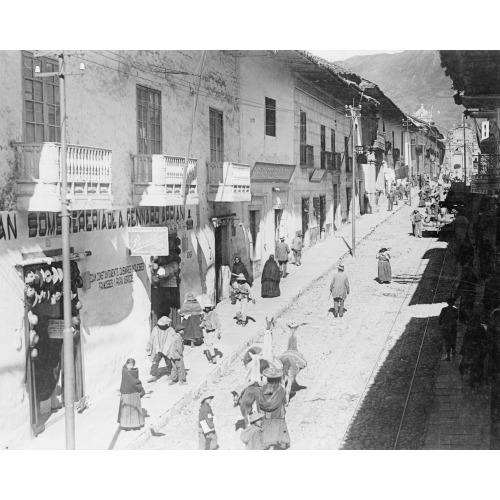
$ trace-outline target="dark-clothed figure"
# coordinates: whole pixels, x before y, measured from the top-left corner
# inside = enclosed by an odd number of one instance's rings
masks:
[[[199,344],[203,341],[203,333],[201,325],[203,311],[194,293],[189,291],[185,296],[185,300],[179,312],[183,319],[182,323],[184,327],[183,340],[192,345]]]
[[[218,443],[218,437],[215,429],[213,412],[209,402],[215,397],[211,395],[202,399],[199,411],[198,425],[199,447],[200,450],[216,450],[219,448]]]
[[[230,280],[230,285],[235,281],[237,277],[240,273],[244,275],[247,282],[252,287],[252,281],[250,277],[249,273],[244,263],[243,263],[237,254],[234,258],[234,263],[232,268],[232,272]]]
[[[450,298],[447,300],[448,306],[443,308],[440,314],[438,322],[441,328],[441,332],[446,354],[446,360],[450,361],[450,354],[455,355],[457,334],[457,327],[458,311],[454,305],[456,299]]]
[[[184,327],[181,323],[175,326],[175,330],[172,335],[172,339],[169,350],[168,356],[172,363],[172,368],[169,386],[179,382],[179,385],[186,385],[186,372],[183,358],[184,346],[182,336],[184,332]]]
[[[294,263],[297,267],[301,265],[301,256],[303,245],[302,234],[300,231],[294,239],[293,238],[292,247],[292,251],[294,255]]]
[[[339,263],[337,273],[334,273],[330,287],[331,294],[333,298],[334,302],[334,313],[333,313],[335,317],[339,316],[342,317],[344,312],[344,302],[346,298],[349,293],[349,281],[347,276],[344,272],[344,266]]]
[[[414,232],[414,236],[420,238],[422,237],[422,215],[419,210],[415,210],[413,213]]]
[[[390,283],[392,279],[392,274],[390,260],[390,254],[388,253],[388,249],[384,247],[380,249],[376,257],[378,260],[378,279],[380,283]]]
[[[461,298],[460,305],[459,318],[460,322],[466,324],[471,316],[475,300],[477,278],[472,267],[466,264],[462,269],[460,280],[456,292],[456,296]]]
[[[463,377],[465,370],[469,369],[470,373],[470,385],[474,390],[482,383],[483,379],[484,362],[488,351],[487,346],[487,341],[485,328],[481,324],[479,314],[474,314],[467,327],[463,340],[460,353],[463,357],[459,367],[461,376]]]
[[[286,396],[285,391],[281,384],[282,370],[270,367],[263,371],[263,376],[267,378],[267,383],[261,389],[257,401],[258,410],[264,414],[262,422],[262,442],[265,449],[287,449],[290,445],[290,438],[285,419],[285,410]]]
[[[279,286],[280,280],[280,271],[278,266],[272,254],[269,258],[265,264],[263,270],[261,280],[261,295],[263,298],[276,297],[280,296],[280,290]]]
[[[468,264],[471,266],[474,258],[474,249],[472,243],[467,237],[462,243],[461,241],[457,254],[457,261],[462,267]]]
[[[284,279],[287,275],[287,271],[288,255],[290,251],[289,245],[284,242],[285,237],[281,237],[279,242],[277,243],[276,248],[275,254],[278,261],[281,274]]]
[[[135,366],[135,360],[129,357],[122,369],[122,378],[120,388],[120,400],[118,416],[118,422],[121,428],[128,430],[133,429],[138,429],[144,426],[145,420],[141,403],[141,397],[146,395],[139,377],[138,369]]]
[[[148,382],[156,380],[158,373],[159,364],[162,359],[164,359],[167,367],[167,372],[170,373],[172,368],[171,363],[167,355],[169,348],[170,338],[173,331],[171,327],[171,320],[169,317],[163,316],[158,321],[156,326],[152,330],[146,349],[149,356],[152,361],[150,373],[152,377]]]
[[[491,313],[496,307],[500,305],[500,272],[496,272],[489,276],[485,283],[483,298],[483,302],[484,314],[486,318],[489,318]]]
[[[480,277],[484,278],[493,272],[492,263],[494,253],[494,249],[489,239],[485,239],[481,244],[479,248]]]
[[[253,413],[249,418],[249,426],[245,429],[243,431],[240,436],[242,441],[245,445],[245,450],[264,450],[265,448],[262,441],[262,420],[264,415],[260,413]]]
[[[500,373],[500,302],[491,313],[489,317],[487,332],[489,363],[489,371],[491,375],[496,376]]]

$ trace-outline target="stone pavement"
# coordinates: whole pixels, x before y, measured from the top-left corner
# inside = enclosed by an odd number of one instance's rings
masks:
[[[143,398],[143,408],[147,409],[146,427],[137,431],[120,431],[117,422],[119,393],[117,389],[98,395],[90,395],[93,405],[81,414],[76,414],[76,449],[123,449],[142,442],[159,429],[174,415],[200,395],[208,383],[226,373],[233,361],[238,358],[246,347],[257,340],[262,335],[266,316],[280,317],[301,294],[304,289],[329,272],[348,251],[347,245],[351,243],[351,225],[346,225],[332,237],[327,238],[308,249],[303,255],[301,266],[288,265],[289,276],[280,283],[281,297],[266,299],[260,297],[260,277],[254,281],[253,289],[257,303],[249,306],[249,323],[245,329],[235,324],[235,308],[227,300],[216,306],[222,325],[222,338],[219,347],[224,356],[217,365],[208,364],[201,347],[185,349],[185,364],[188,371],[188,384],[183,386],[169,386],[165,376],[153,383],[144,383],[145,390],[150,393]],[[65,420],[56,414],[58,418],[40,435],[25,444],[24,449],[65,449]],[[382,223],[405,205],[401,202],[389,213],[383,205],[377,213],[363,215],[356,219],[356,244],[366,238]],[[147,380],[148,367],[139,367],[142,380]]]

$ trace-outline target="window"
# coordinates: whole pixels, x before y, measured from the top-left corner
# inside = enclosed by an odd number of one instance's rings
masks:
[[[33,55],[24,51],[22,55],[24,90],[24,110],[25,138],[26,142],[60,142],[60,109],[59,80],[58,76],[40,78],[35,76],[34,70],[36,66],[40,66],[41,72],[53,72],[58,71],[58,62],[50,59],[44,58],[35,59]]]
[[[224,153],[223,126],[223,113],[217,110],[210,108],[209,111],[210,137],[210,162],[223,162]]]
[[[320,132],[320,168],[325,170],[326,166],[326,153],[325,155],[326,149],[326,127],[323,125],[321,125]]]
[[[265,97],[265,135],[270,136],[276,137],[276,100]]]
[[[383,128],[383,132],[385,135],[386,130],[385,123],[385,121],[382,122]]]
[[[344,139],[344,156],[346,169],[346,173],[351,171],[350,159],[349,154],[349,137],[345,136]]]
[[[335,140],[335,130],[333,129],[331,129],[331,149],[332,153],[335,153],[336,149]]]
[[[137,119],[138,151],[139,154],[162,154],[161,114],[161,92],[137,85]]]
[[[307,158],[306,147],[307,137],[306,122],[307,120],[305,112],[301,111],[300,114],[300,165],[307,165]]]

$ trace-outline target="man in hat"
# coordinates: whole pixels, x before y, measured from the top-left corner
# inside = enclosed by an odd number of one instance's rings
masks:
[[[301,265],[301,253],[303,245],[302,237],[302,233],[299,231],[295,237],[292,243],[292,249],[294,256],[294,263],[297,267]]]
[[[214,425],[214,418],[210,403],[214,397],[212,394],[202,399],[199,411],[198,425],[199,447],[200,450],[216,450],[219,448],[218,443],[218,437]]]
[[[157,325],[152,330],[146,348],[148,354],[152,362],[150,373],[152,377],[148,382],[154,382],[158,377],[158,369],[160,361],[164,358],[167,368],[167,373],[170,373],[172,369],[172,364],[168,358],[168,354],[171,342],[173,331],[171,327],[171,320],[168,316],[163,316],[157,320]]]
[[[172,364],[172,368],[169,386],[179,382],[179,385],[186,385],[186,373],[183,358],[184,345],[182,335],[184,332],[184,327],[181,323],[175,326],[175,330],[172,335],[171,342],[168,353],[168,356]]]
[[[206,297],[202,297],[201,304],[204,313],[201,325],[204,330],[204,334],[205,354],[209,363],[216,364],[216,357],[222,357],[222,354],[215,345],[217,341],[221,339],[221,323],[212,300],[205,296]]]
[[[284,242],[285,238],[282,236],[276,246],[275,256],[278,261],[282,278],[285,278],[287,275],[287,269],[288,255],[290,252],[290,247]]]
[[[250,287],[246,280],[245,276],[241,272],[232,286],[235,296],[237,302],[239,302],[239,310],[237,313],[237,324],[245,327],[247,323],[247,319],[248,303],[251,299],[255,304],[255,299],[252,298],[250,292]]]
[[[395,199],[395,190],[393,186],[392,186],[388,195],[388,211],[392,211],[393,210],[393,206]]]
[[[339,264],[338,268],[336,273],[334,273],[330,287],[331,294],[333,298],[334,302],[334,313],[333,313],[336,318],[338,316],[342,317],[344,312],[344,302],[346,298],[350,291],[349,288],[349,281],[347,276],[344,272],[344,268],[343,264]]]
[[[455,298],[448,298],[447,301],[448,306],[443,308],[439,316],[438,322],[441,328],[442,337],[446,353],[446,360],[450,361],[450,352],[454,357],[455,353],[457,336],[457,331],[458,309],[454,306],[455,302]],[[440,350],[443,349],[441,345]]]
[[[264,415],[260,413],[253,413],[249,418],[249,426],[242,432],[240,437],[242,441],[245,445],[246,450],[265,450],[262,440],[262,420]]]
[[[420,238],[422,238],[422,215],[419,210],[414,210],[412,220],[413,225],[414,229],[414,236]]]

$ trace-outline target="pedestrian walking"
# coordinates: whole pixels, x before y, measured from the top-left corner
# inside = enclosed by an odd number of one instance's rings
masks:
[[[269,298],[276,297],[280,296],[280,289],[279,285],[280,281],[280,272],[277,264],[275,260],[273,255],[271,254],[268,260],[265,264],[263,270],[261,280],[261,296],[264,298]]]
[[[287,274],[287,270],[288,256],[290,252],[289,246],[284,242],[285,238],[281,237],[279,242],[277,243],[276,248],[275,254],[278,261],[281,274],[282,278],[286,278]]]
[[[245,327],[247,323],[247,318],[248,304],[251,300],[254,304],[256,300],[252,298],[251,293],[250,287],[246,281],[245,277],[242,273],[237,276],[236,282],[235,280],[232,287],[235,294],[236,300],[239,305],[239,309],[237,313],[237,324]]]
[[[240,255],[235,255],[232,270],[230,281],[230,298],[233,305],[236,303],[236,298],[233,292],[232,285],[236,280],[236,279],[239,274],[243,274],[245,276],[246,280],[250,287],[252,286],[252,281],[250,277],[249,273],[245,265],[241,260]]]
[[[441,311],[438,321],[438,323],[441,328],[442,340],[444,345],[446,358],[442,358],[450,361],[450,355],[455,355],[457,334],[457,327],[458,311],[454,305],[456,300],[453,298],[448,298],[447,301],[448,306],[444,307]],[[443,349],[441,344],[440,351]]]
[[[468,233],[469,227],[469,219],[465,216],[463,212],[461,211],[455,220],[454,224],[455,226],[455,235],[457,239],[458,244],[465,240]]]
[[[173,385],[179,381],[179,385],[186,385],[186,373],[183,356],[184,348],[183,339],[184,327],[181,323],[175,326],[175,330],[173,334],[168,356],[172,363],[172,370],[169,385]]]
[[[467,326],[462,343],[460,353],[463,357],[459,367],[460,374],[462,378],[467,369],[470,375],[469,383],[474,392],[483,382],[484,366],[485,359],[488,351],[487,344],[486,331],[481,322],[479,314],[474,314]]]
[[[222,354],[216,346],[217,342],[221,339],[221,325],[219,317],[215,309],[214,303],[207,297],[203,297],[201,304],[202,305],[204,314],[202,320],[202,327],[204,330],[204,334],[205,354],[209,363],[216,364],[216,357],[222,357]]]
[[[344,302],[346,298],[349,293],[349,281],[347,276],[344,272],[344,268],[343,264],[339,264],[338,267],[337,272],[334,273],[330,287],[330,291],[334,301],[334,311],[333,313],[335,317],[339,316],[342,317],[344,312]]]
[[[380,284],[387,283],[391,283],[392,277],[391,267],[390,260],[391,257],[388,251],[388,248],[383,247],[379,251],[376,257],[378,260],[378,279]]]
[[[249,426],[242,432],[240,437],[242,441],[245,445],[246,450],[265,450],[262,440],[262,420],[264,416],[262,413],[254,413],[249,416]]]
[[[219,448],[217,435],[214,424],[214,416],[210,404],[214,396],[210,395],[202,399],[199,411],[198,425],[199,447],[200,450],[216,450]]]
[[[179,315],[183,318],[182,323],[184,327],[183,340],[190,344],[193,347],[202,343],[203,339],[203,333],[201,323],[202,315],[203,311],[194,293],[192,292],[186,293],[184,302],[182,306],[179,310]]]
[[[422,238],[422,215],[419,210],[414,210],[413,214],[414,228],[414,236],[420,238]]]
[[[263,376],[267,378],[267,382],[260,390],[257,400],[258,411],[263,413],[262,428],[262,442],[264,449],[274,450],[277,449],[286,449],[290,447],[290,438],[287,427],[285,417],[285,410],[286,396],[285,391],[281,384],[281,379],[283,374],[282,370],[272,367],[268,367],[263,371]]]
[[[395,198],[395,192],[393,187],[391,187],[391,189],[388,195],[388,211],[392,211]]]
[[[135,360],[129,357],[122,369],[122,376],[120,388],[120,400],[118,416],[118,422],[121,428],[125,430],[139,429],[143,427],[145,423],[145,418],[142,410],[141,397],[145,395],[145,391],[139,378],[138,370],[135,366]]]
[[[159,364],[163,358],[167,368],[167,374],[170,374],[172,366],[167,354],[169,349],[169,345],[173,331],[171,327],[171,318],[164,316],[157,321],[157,325],[152,330],[146,348],[147,353],[152,362],[150,373],[152,377],[147,382],[154,382],[158,377]]]
[[[302,234],[303,233],[299,231],[293,240],[292,245],[292,250],[294,257],[294,263],[297,267],[301,265],[301,256],[303,245]]]

